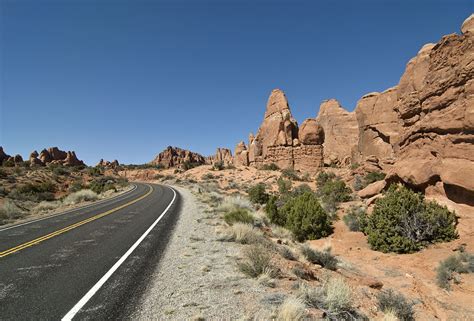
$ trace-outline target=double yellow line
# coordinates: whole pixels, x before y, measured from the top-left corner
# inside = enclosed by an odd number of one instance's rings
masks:
[[[117,207],[84,220],[68,226],[61,229],[27,242],[6,250],[0,253],[0,258],[5,257],[11,254],[15,253],[24,249],[40,243],[44,241],[74,229],[78,227],[96,220],[113,213],[117,211],[133,204],[147,197],[152,193],[154,189],[151,185],[146,185],[149,187],[149,191],[144,195],[125,204],[121,205]]]

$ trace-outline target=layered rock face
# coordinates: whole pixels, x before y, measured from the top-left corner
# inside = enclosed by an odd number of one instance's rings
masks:
[[[351,161],[351,153],[357,149],[359,133],[358,121],[354,112],[349,112],[344,109],[337,100],[331,99],[321,103],[318,115],[316,119],[323,129],[325,134],[324,147],[324,161],[326,165],[336,164],[341,165],[348,165]]]
[[[443,37],[439,43],[424,46],[415,58],[410,60],[398,86],[397,93],[398,98],[394,108],[399,118],[400,124],[399,138],[394,146],[396,161],[390,177],[400,179],[406,183],[424,189],[435,185],[438,193],[439,191],[457,202],[464,202],[474,206],[474,28],[473,15],[462,25],[463,34],[459,35],[454,34]]]
[[[176,147],[169,146],[156,156],[154,160],[149,163],[155,165],[160,165],[166,168],[174,167],[178,167],[186,163],[191,164],[206,164],[206,159],[202,155],[186,150]]]
[[[243,141],[236,146],[234,156],[234,163],[237,167],[241,165],[259,167],[263,165],[273,163],[282,168],[291,168],[311,172],[317,171],[323,164],[323,152],[324,132],[314,119],[306,120],[300,130],[296,121],[293,117],[285,94],[279,88],[272,91],[268,100],[266,109],[264,119],[256,135],[250,134],[247,147]],[[299,138],[299,134],[303,138],[303,142]]]

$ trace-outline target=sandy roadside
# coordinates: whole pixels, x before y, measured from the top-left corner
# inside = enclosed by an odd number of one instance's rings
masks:
[[[51,217],[70,211],[81,208],[86,207],[97,204],[112,199],[128,192],[135,188],[135,184],[130,184],[125,187],[114,192],[99,195],[99,199],[95,201],[86,201],[75,204],[67,205],[63,204],[53,210],[43,212],[39,212],[35,213],[29,215],[24,218],[19,219],[7,224],[0,225],[0,229],[8,228],[17,225],[26,223],[40,219]]]
[[[259,307],[259,303],[265,295],[265,288],[252,279],[245,278],[238,270],[236,266],[236,260],[241,246],[235,243],[221,242],[217,240],[216,228],[222,223],[208,206],[198,201],[190,190],[179,187],[174,187],[179,191],[182,198],[182,210],[173,235],[150,283],[136,311],[131,319],[146,320],[158,319],[163,320],[204,319],[236,319],[255,314]]]

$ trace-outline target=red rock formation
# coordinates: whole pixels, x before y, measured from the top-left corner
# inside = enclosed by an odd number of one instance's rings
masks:
[[[299,131],[297,122],[292,116],[285,94],[280,89],[274,89],[269,98],[266,109],[264,119],[256,135],[250,134],[248,149],[244,142],[240,142],[237,146],[235,150],[234,164],[237,166],[241,165],[259,167],[265,164],[269,164],[273,163],[282,168],[293,168],[305,171],[311,172],[319,170],[323,163],[323,149],[322,144],[324,140],[324,132],[314,119],[306,120],[303,124],[302,134],[303,142],[298,139]]]
[[[108,169],[115,169],[119,167],[120,165],[118,161],[119,160],[115,160],[111,162],[110,161],[106,161],[103,159],[102,159],[94,166],[98,167],[102,167]]]
[[[324,161],[326,165],[336,164],[341,165],[346,165],[350,164],[352,151],[357,149],[359,130],[356,114],[353,112],[349,112],[344,109],[337,100],[331,99],[321,103],[318,115],[316,119],[324,131],[325,136],[324,143]]]
[[[231,164],[233,164],[233,158],[231,150],[226,148],[217,148],[215,155],[210,156],[206,159],[206,163],[213,164],[220,162],[227,166]]]
[[[176,147],[168,146],[165,150],[158,154],[153,161],[150,162],[150,164],[155,165],[160,165],[166,168],[173,167],[177,167],[181,166],[186,163],[191,164],[197,164],[201,165],[206,163],[206,159],[202,155],[186,150]]]
[[[38,158],[39,155],[37,151],[36,150],[31,153],[30,154],[29,159],[30,167],[39,166],[44,166],[44,163],[39,159]]]

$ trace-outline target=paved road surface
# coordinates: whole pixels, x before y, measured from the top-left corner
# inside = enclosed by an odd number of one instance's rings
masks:
[[[53,320],[68,319],[111,320],[126,319],[142,294],[150,276],[159,261],[161,254],[165,248],[179,213],[179,194],[169,187],[159,185],[135,183],[136,189],[115,198],[49,218],[7,228],[0,228],[0,320]]]

